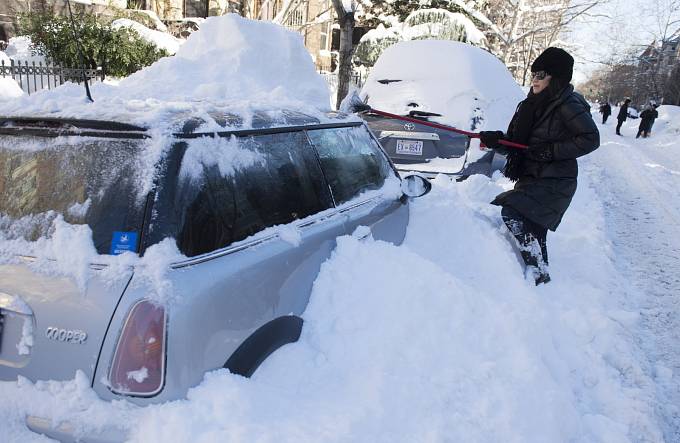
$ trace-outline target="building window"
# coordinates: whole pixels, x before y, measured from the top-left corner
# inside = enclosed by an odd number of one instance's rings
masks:
[[[320,36],[320,49],[323,50],[328,50],[328,37],[330,25],[330,23],[325,23],[321,25]]]
[[[303,25],[304,23],[304,13],[303,11],[299,9],[295,9],[295,10],[291,12],[289,16],[288,21],[289,26],[298,27]]]
[[[208,17],[209,7],[209,0],[184,0],[184,17]]]

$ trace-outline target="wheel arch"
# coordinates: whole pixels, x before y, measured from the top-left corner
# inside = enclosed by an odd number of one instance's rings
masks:
[[[303,318],[293,315],[288,315],[274,319],[257,329],[248,337],[244,341],[232,354],[223,366],[233,373],[241,375],[245,377],[249,377],[255,372],[262,362],[278,349],[287,344],[295,342],[299,339],[301,333],[303,322]]]

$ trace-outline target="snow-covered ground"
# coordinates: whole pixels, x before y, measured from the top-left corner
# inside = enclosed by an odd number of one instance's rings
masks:
[[[183,400],[140,409],[125,402],[106,404],[98,400],[81,374],[67,383],[0,382],[0,422],[7,441],[46,441],[23,427],[23,415],[30,413],[80,422],[83,430],[113,425],[128,430],[131,441],[316,441],[617,442],[673,442],[679,439],[680,362],[678,317],[680,204],[675,193],[680,183],[680,166],[676,111],[674,128],[663,121],[673,109],[666,110],[656,124],[653,138],[634,140],[635,120],[623,126],[624,138],[614,136],[612,124],[602,127],[603,147],[582,161],[579,191],[559,230],[549,236],[553,282],[537,288],[520,278],[520,268],[504,236],[497,210],[487,202],[509,184],[504,178],[473,177],[459,184],[439,177],[430,194],[414,202],[406,242],[401,246],[350,237],[341,238],[333,256],[324,264],[315,285],[301,340],[278,351],[250,380],[215,370]]]
[[[637,345],[645,352],[647,359],[645,370],[654,383],[655,408],[660,420],[666,424],[663,428],[666,442],[680,442],[680,199],[677,194],[680,187],[680,107],[660,106],[660,117],[654,125],[652,138],[634,139],[640,120],[628,120],[622,127],[623,138],[614,135],[615,120],[599,128],[604,136],[602,147],[593,157],[595,170],[599,178],[598,197],[602,200],[607,219],[606,232],[611,242],[617,271],[623,282],[619,296],[625,309],[638,312],[640,316],[635,337]]]

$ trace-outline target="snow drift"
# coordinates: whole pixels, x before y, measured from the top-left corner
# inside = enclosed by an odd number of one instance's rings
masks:
[[[653,128],[654,132],[659,132],[666,131],[670,133],[680,134],[680,106],[666,105],[662,105],[658,107],[659,116]]]

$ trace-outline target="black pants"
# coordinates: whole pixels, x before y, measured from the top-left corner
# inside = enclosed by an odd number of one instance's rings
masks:
[[[547,228],[544,227],[527,219],[514,209],[508,206],[503,206],[501,213],[502,219],[519,244],[522,258],[527,266],[534,266],[541,270],[545,270],[548,264],[547,239]]]
[[[602,124],[605,124],[609,116],[609,114],[603,114]]]
[[[621,135],[620,133],[620,129],[624,121],[625,120],[618,120],[618,123],[616,127],[616,133],[617,135]]]
[[[647,137],[650,130],[648,129],[649,124],[645,122],[641,122],[637,133],[636,138],[638,138],[642,135],[643,137]]]

